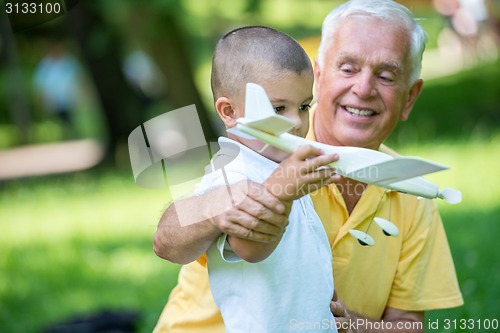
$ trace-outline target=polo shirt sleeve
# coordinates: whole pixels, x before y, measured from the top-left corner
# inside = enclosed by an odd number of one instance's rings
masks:
[[[454,307],[463,305],[463,299],[459,288],[454,265],[443,224],[435,203],[431,200],[413,200],[415,204],[414,214],[408,214],[412,221],[406,224],[407,231],[402,246],[401,254],[392,289],[387,305],[393,308],[409,311],[422,311]]]

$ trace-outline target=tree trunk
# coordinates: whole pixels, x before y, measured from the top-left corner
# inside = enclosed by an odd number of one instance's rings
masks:
[[[153,13],[149,13],[153,22],[148,22],[149,26],[146,30],[148,33],[141,36],[145,46],[167,79],[167,99],[174,108],[180,108],[188,105],[195,104],[204,133],[207,142],[215,140],[218,136],[210,119],[208,112],[194,83],[194,75],[191,64],[189,60],[189,52],[185,43],[186,33],[181,30],[174,14],[179,15],[178,11],[166,11],[164,10]]]
[[[9,104],[8,107],[12,122],[16,127],[18,139],[17,142],[21,144],[27,144],[29,141],[29,131],[31,124],[31,117],[29,107],[27,102],[29,98],[25,89],[21,70],[18,63],[15,39],[6,13],[2,12],[0,15],[0,40],[3,42],[1,56],[1,60],[5,67],[6,71],[6,78],[8,83],[6,86],[7,99]]]
[[[140,99],[126,81],[122,70],[121,43],[118,33],[110,25],[105,23],[99,11],[88,1],[82,1],[69,12],[67,20],[67,28],[78,43],[98,94],[108,131],[107,162],[114,162],[116,152],[120,145],[126,144],[128,136],[132,130],[143,123],[145,119]]]

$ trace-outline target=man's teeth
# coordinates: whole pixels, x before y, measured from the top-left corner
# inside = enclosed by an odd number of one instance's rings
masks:
[[[346,110],[353,115],[358,116],[370,116],[375,114],[375,112],[370,110],[362,110],[350,107],[346,107]]]

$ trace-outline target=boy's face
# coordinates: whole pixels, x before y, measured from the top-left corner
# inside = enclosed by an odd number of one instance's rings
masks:
[[[284,116],[293,121],[296,126],[288,132],[301,137],[305,137],[309,128],[309,110],[312,99],[313,75],[312,71],[305,70],[299,75],[292,71],[288,71],[279,75],[265,75],[255,83],[261,85],[265,90],[277,114]],[[290,154],[277,148],[270,146],[261,152],[261,149],[266,145],[259,140],[252,140],[232,137],[253,150],[274,161],[280,162]],[[238,117],[244,117],[244,95],[235,102],[235,110]]]

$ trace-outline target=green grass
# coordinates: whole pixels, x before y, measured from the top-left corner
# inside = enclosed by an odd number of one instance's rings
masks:
[[[0,282],[0,332],[37,332],[50,323],[78,314],[92,313],[101,309],[134,309],[140,311],[143,319],[141,333],[151,331],[171,289],[175,285],[178,266],[159,259],[153,254],[151,240],[159,217],[166,204],[163,191],[145,190],[136,186],[130,174],[96,173],[92,172],[3,184],[0,196],[0,270],[2,278]]]
[[[399,151],[406,155],[416,155],[438,161],[451,167],[451,169],[425,177],[442,187],[452,187],[461,190],[463,194],[463,202],[458,205],[450,205],[440,199],[438,202],[454,259],[460,285],[465,301],[465,306],[453,309],[428,312],[426,319],[434,322],[438,319],[441,325],[439,330],[426,330],[430,332],[479,332],[484,330],[444,330],[444,320],[479,319],[500,319],[500,309],[497,304],[500,297],[500,288],[497,283],[500,279],[500,255],[497,246],[500,233],[500,177],[498,177],[498,163],[495,157],[500,155],[500,134],[487,141],[476,140],[466,143],[460,141],[443,143],[429,143],[417,146],[406,146]]]
[[[500,310],[497,303],[500,298],[500,289],[497,282],[500,278],[500,271],[498,270],[500,259],[496,246],[498,243],[497,238],[500,233],[500,207],[488,209],[473,209],[454,212],[450,210],[442,214],[451,247],[459,280],[460,287],[464,297],[465,305],[454,309],[427,312],[426,319],[433,322],[437,320],[441,323],[438,330],[426,330],[430,332],[482,332],[487,330],[469,329],[451,329],[445,330],[444,323],[446,319],[459,321],[464,319],[481,320],[500,320]]]
[[[0,332],[37,332],[50,323],[79,314],[91,313],[103,308],[120,309],[137,309],[142,315],[141,332],[151,332],[170,291],[176,282],[178,266],[158,259],[152,251],[151,241],[158,219],[167,202],[165,191],[148,190],[137,187],[128,171],[112,172],[95,171],[62,176],[57,176],[4,183],[0,193],[0,270],[2,277],[0,281]],[[427,177],[441,186],[455,187],[463,191],[465,201],[458,206],[439,202],[466,305],[455,309],[430,312],[427,320],[500,318],[497,302],[500,297],[499,272],[500,257],[496,248],[496,238],[500,233],[500,179],[493,159],[500,154],[500,135],[487,142],[477,141],[466,143],[447,143],[403,147],[399,150],[405,154],[422,156],[450,165],[453,169]]]

